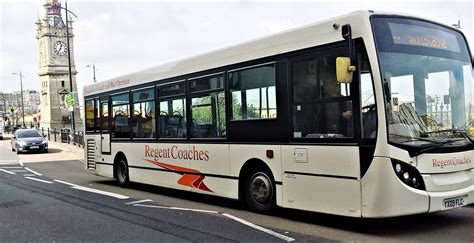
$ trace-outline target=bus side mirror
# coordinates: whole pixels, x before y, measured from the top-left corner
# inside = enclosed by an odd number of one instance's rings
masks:
[[[351,66],[351,62],[349,57],[337,57],[336,60],[336,78],[339,83],[351,83],[353,79],[353,72],[357,71],[355,66]]]

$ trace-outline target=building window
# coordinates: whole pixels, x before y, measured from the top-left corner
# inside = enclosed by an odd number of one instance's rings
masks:
[[[268,119],[277,117],[276,100],[275,71],[275,64],[268,64],[262,66],[231,72],[229,72],[229,81],[231,97],[232,120]]]
[[[61,87],[64,88],[65,86],[65,81],[61,81]]]
[[[190,135],[194,138],[214,138],[225,137],[226,126],[225,111],[224,77],[223,75],[189,80],[189,89],[192,97],[191,100],[191,116],[192,120],[191,129],[192,134]]]
[[[141,90],[132,92],[133,101],[132,110],[133,108],[132,117],[132,134],[133,138],[156,138],[155,121],[155,101],[154,88]]]

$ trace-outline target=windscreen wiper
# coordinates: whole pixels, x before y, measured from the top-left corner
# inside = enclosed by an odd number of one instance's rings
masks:
[[[423,138],[417,137],[406,136],[397,134],[393,134],[391,133],[388,135],[395,136],[403,138],[407,138],[407,140],[401,142],[416,141],[423,141],[432,143],[436,143],[436,142],[430,139]]]
[[[434,144],[433,145],[423,149],[419,150],[415,152],[414,153],[415,157],[416,156],[420,155],[428,151],[442,146],[446,144],[450,144],[454,142],[458,141],[460,140],[456,140],[450,139],[442,142],[438,142]]]
[[[423,149],[417,151],[409,152],[411,157],[417,156],[422,154],[433,149],[443,146],[443,145],[452,143],[457,141],[461,141],[458,139],[450,139],[445,141],[439,142],[434,141],[430,139],[416,137],[412,137],[395,134],[388,134],[391,135],[401,137],[410,138],[407,140],[403,142],[414,141],[424,141],[432,143],[431,146],[428,146]],[[435,132],[431,132],[434,133],[439,132],[441,131],[437,131]],[[472,144],[472,141],[470,139],[469,140]],[[447,130],[451,132],[453,131],[449,130]],[[454,131],[458,132],[457,130]]]
[[[472,144],[472,142],[471,138],[467,135],[466,131],[462,130],[450,129],[444,129],[446,130],[442,130],[427,132],[423,133],[419,136],[426,137],[428,137],[429,134],[436,134],[446,132],[450,132],[454,134],[461,134],[464,138],[468,139]]]

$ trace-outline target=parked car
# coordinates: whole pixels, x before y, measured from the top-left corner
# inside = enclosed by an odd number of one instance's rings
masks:
[[[11,141],[12,151],[16,151],[18,154],[22,152],[37,151],[48,152],[48,141],[44,139],[44,138],[37,130],[33,129],[17,129]]]

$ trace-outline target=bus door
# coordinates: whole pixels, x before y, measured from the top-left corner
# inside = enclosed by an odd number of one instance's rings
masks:
[[[110,129],[109,122],[110,124],[109,111],[109,105],[108,97],[103,97],[100,102],[100,115],[101,137],[101,152],[104,154],[110,154],[111,152],[110,139]]]
[[[360,166],[359,159],[359,148],[356,139],[358,133],[355,125],[358,118],[357,80],[350,84],[344,84],[336,82],[336,57],[347,56],[348,47],[344,45],[297,56],[289,60],[290,84],[290,112],[292,120],[291,135],[292,145],[282,147],[283,182],[283,206],[292,208],[355,216],[361,215]]]

